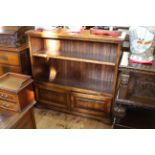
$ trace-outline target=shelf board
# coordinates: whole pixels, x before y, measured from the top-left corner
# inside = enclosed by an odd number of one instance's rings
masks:
[[[36,78],[37,81],[41,81],[50,83],[55,84],[66,86],[78,88],[83,89],[90,90],[98,92],[106,93],[110,95],[111,93],[112,95],[112,82],[104,81],[99,81],[95,80],[97,81],[93,80],[88,82],[87,81],[83,81],[70,79],[57,79],[53,81],[50,81],[46,79],[42,78]]]
[[[33,54],[32,55],[36,57],[50,58],[64,60],[74,61],[81,62],[89,63],[98,64],[107,65],[111,66],[115,66],[115,63],[111,62],[107,62],[98,60],[87,59],[89,58],[86,59],[85,57],[84,59],[70,56],[60,55],[53,55],[47,54],[43,51],[39,51],[37,52],[33,52]]]
[[[108,83],[109,82],[105,82],[101,81],[103,82],[98,81],[86,82],[71,80],[56,80],[58,81],[53,81],[53,83],[65,85],[70,86],[77,87],[90,90],[102,92],[111,93],[112,91],[112,84]]]

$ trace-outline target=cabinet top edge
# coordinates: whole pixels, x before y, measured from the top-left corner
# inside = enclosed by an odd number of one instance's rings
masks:
[[[29,30],[31,31],[27,31],[26,34],[31,37],[50,38],[48,39],[61,39],[72,40],[89,41],[99,42],[116,43],[121,43],[125,40],[126,34],[125,32],[122,32],[120,36],[118,37],[96,35],[90,33],[90,30],[85,30],[79,33],[75,33],[64,31],[66,30],[52,31],[43,31],[33,30]]]
[[[17,52],[21,52],[26,49],[28,49],[28,43],[25,43],[20,46],[18,47],[8,47],[0,46],[0,51],[6,51]]]

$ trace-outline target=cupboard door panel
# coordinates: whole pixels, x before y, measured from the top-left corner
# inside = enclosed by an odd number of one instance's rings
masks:
[[[82,94],[78,93],[73,93],[71,96],[71,107],[72,111],[76,112],[83,113],[90,115],[99,116],[103,116],[109,113],[110,111],[111,99],[107,97],[91,95]]]
[[[40,86],[37,85],[36,88],[36,94],[37,100],[43,104],[47,104],[54,108],[54,107],[62,109],[67,109],[68,106],[66,105],[68,104],[67,99],[68,97],[67,92],[66,92],[62,89],[49,87],[47,88]]]

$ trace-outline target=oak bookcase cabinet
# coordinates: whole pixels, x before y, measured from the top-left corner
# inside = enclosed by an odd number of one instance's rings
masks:
[[[99,36],[90,34],[90,30],[86,30],[80,33],[74,33],[68,32],[62,29],[54,31],[43,31],[41,32],[36,30],[27,32],[29,40],[29,43],[32,66],[32,72],[35,83],[36,96],[38,105],[57,110],[70,113],[89,117],[104,121],[105,122],[110,122],[111,107],[113,99],[115,92],[116,81],[117,77],[117,70],[120,56],[121,48],[122,43],[125,37],[123,32],[119,37]]]

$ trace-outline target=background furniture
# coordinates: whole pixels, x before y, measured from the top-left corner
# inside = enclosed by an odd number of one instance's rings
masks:
[[[115,92],[115,88],[116,84],[118,64],[120,56],[121,48],[122,43],[126,35],[123,33],[118,37],[99,36],[90,34],[90,30],[86,30],[79,33],[68,32],[63,29],[58,29],[54,31],[31,31],[27,32],[29,39],[29,43],[32,67],[32,72],[35,83],[36,96],[38,104],[41,106],[61,111],[79,115],[93,118],[104,121],[110,123],[111,106]]]
[[[127,33],[126,34],[126,36],[122,44],[122,51],[128,51],[129,53],[130,49],[129,35],[129,27],[125,26],[113,26],[114,30],[118,30],[119,31]],[[86,29],[89,29],[94,27],[95,26],[90,26],[86,26]],[[104,29],[105,26],[96,26],[95,27],[99,27],[100,29]]]
[[[33,86],[32,85],[33,81],[30,76],[26,75],[19,74],[13,73],[7,73],[0,77],[0,108],[2,108],[18,112],[25,108],[28,104],[30,104],[35,101],[34,96]]]
[[[34,103],[33,103],[31,104],[30,104],[20,112],[19,113],[15,112],[2,109],[0,109],[0,129],[35,129],[36,127],[34,116],[33,109]]]
[[[27,74],[31,74],[31,68],[29,55],[29,51],[27,42],[27,38],[25,34],[25,31],[32,29],[33,29],[33,27],[25,26],[1,26],[0,29],[0,75],[5,74],[3,73],[11,72]]]
[[[155,128],[155,123],[154,119],[155,113],[155,64],[155,59],[152,65],[145,65],[132,63],[128,63],[129,52],[124,52],[122,56],[121,62],[119,68],[120,73],[118,87],[114,109],[114,128]]]

